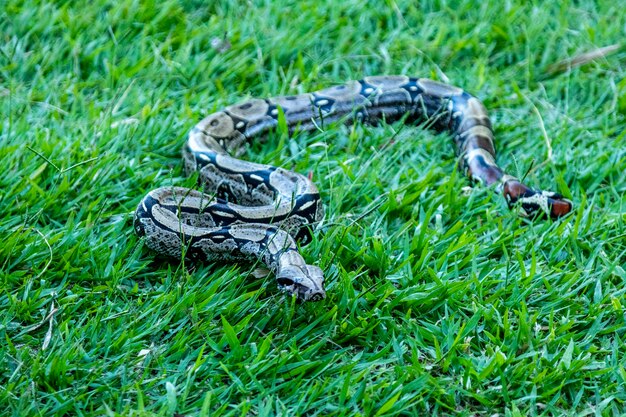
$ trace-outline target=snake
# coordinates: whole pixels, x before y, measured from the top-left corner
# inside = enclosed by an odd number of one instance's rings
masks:
[[[473,182],[488,186],[504,197],[508,205],[524,217],[562,217],[573,210],[572,202],[560,194],[531,188],[515,177],[506,173],[496,164],[493,127],[486,109],[480,100],[461,88],[429,79],[395,74],[367,77],[310,93],[260,99],[254,98],[228,106],[207,116],[191,129],[182,151],[186,174],[197,173],[201,190],[172,186],[166,186],[150,191],[139,203],[134,216],[134,229],[150,249],[164,256],[206,262],[258,261],[264,264],[275,276],[278,287],[298,300],[313,301],[326,298],[322,268],[306,263],[297,243],[310,241],[314,227],[325,217],[318,187],[306,176],[284,168],[239,159],[252,140],[263,140],[269,131],[286,122],[289,133],[318,129],[321,124],[350,124],[360,122],[373,124],[400,120],[426,124],[437,132],[446,132],[452,136],[459,167]]]

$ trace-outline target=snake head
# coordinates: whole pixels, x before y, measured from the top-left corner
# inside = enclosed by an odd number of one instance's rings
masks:
[[[298,300],[303,301],[318,301],[324,299],[326,295],[324,288],[324,279],[322,270],[319,267],[307,265],[303,268],[291,265],[279,269],[277,273],[277,281],[280,289],[292,295],[296,295]]]

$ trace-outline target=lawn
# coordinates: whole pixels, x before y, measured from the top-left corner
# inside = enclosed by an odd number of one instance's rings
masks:
[[[626,15],[619,1],[589,0],[552,2],[500,1],[380,1],[289,0],[237,2],[103,1],[51,2],[0,0],[0,408],[0,415],[162,416],[325,415],[615,415],[626,412],[626,47]],[[372,74],[404,74],[431,78],[461,86],[482,99],[492,115],[500,164],[532,186],[562,192],[575,203],[575,212],[560,221],[519,219],[493,191],[471,184],[457,169],[451,136],[401,124],[332,126],[291,136],[280,128],[248,149],[245,159],[282,166],[311,176],[321,190],[327,213],[311,244],[302,248],[305,258],[325,271],[328,297],[320,303],[298,303],[278,291],[272,277],[254,278],[255,265],[221,263],[204,265],[161,259],[146,249],[131,227],[134,209],[147,190],[166,185],[195,186],[195,179],[184,176],[180,151],[190,128],[208,113],[243,99],[313,91]]]

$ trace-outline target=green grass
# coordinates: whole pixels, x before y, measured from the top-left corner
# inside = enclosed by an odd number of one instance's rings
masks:
[[[380,2],[313,0],[302,1],[214,2],[85,1],[54,5],[46,2],[0,0],[0,389],[0,414],[15,415],[427,415],[615,415],[626,412],[626,214],[626,51],[622,49],[572,68],[556,64],[622,41],[626,35],[626,16],[618,1],[535,2],[466,1]],[[313,243],[302,249],[308,261],[324,268],[329,297],[321,303],[298,304],[278,292],[272,278],[252,279],[252,265],[193,265],[159,259],[143,247],[131,228],[134,208],[146,191],[165,184],[195,185],[183,175],[180,152],[188,130],[207,113],[244,98],[311,91],[369,74],[423,75],[461,86],[482,98],[494,119],[500,163],[532,185],[563,192],[576,203],[576,212],[561,221],[523,221],[508,211],[501,198],[478,186],[467,193],[468,180],[456,171],[451,138],[401,124],[327,128],[322,132],[296,134],[288,143],[285,132],[273,132],[265,145],[254,145],[245,157],[311,174],[322,191],[328,214]],[[221,53],[210,46],[213,38],[226,38],[232,47]]]

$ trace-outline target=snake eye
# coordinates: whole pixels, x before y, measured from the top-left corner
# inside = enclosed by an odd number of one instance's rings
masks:
[[[277,279],[277,283],[281,286],[288,287],[294,285],[295,283],[292,279],[285,277],[278,277]]]

